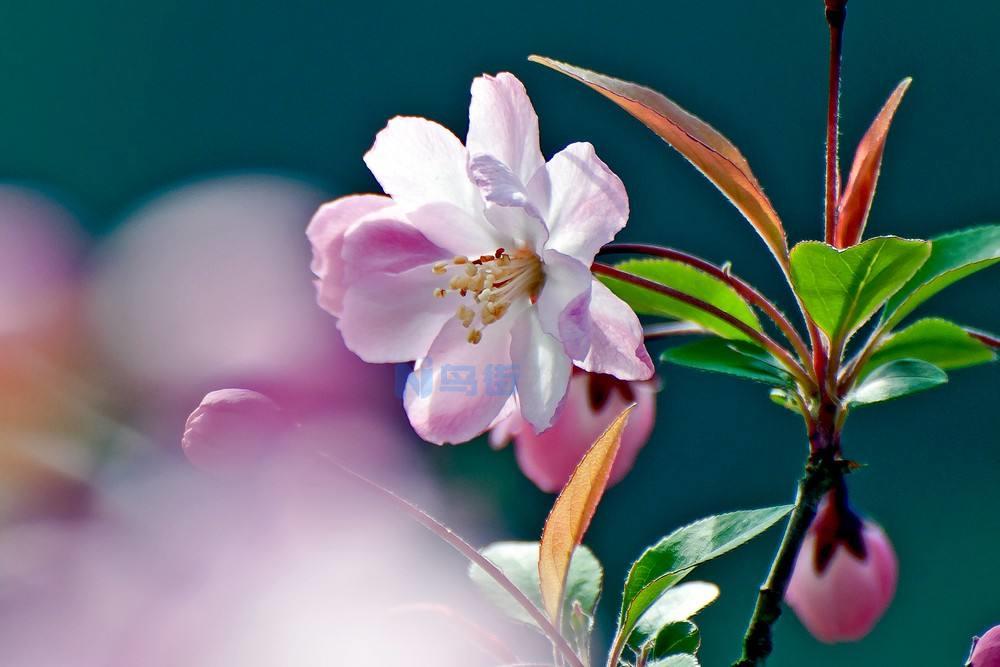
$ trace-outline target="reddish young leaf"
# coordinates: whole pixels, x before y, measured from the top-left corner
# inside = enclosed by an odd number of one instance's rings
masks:
[[[530,56],[531,61],[542,64],[579,81],[611,100],[642,122],[663,140],[677,150],[708,178],[738,208],[754,227],[783,267],[787,267],[788,257],[787,241],[780,219],[752,172],[746,160],[731,142],[713,128],[688,112],[663,95],[649,88],[540,56]]]
[[[580,544],[606,488],[612,466],[620,446],[621,436],[629,414],[636,405],[632,405],[626,408],[594,443],[581,460],[555,502],[546,521],[540,543],[538,568],[541,594],[545,609],[555,625],[559,626],[559,613],[562,607],[566,577],[574,550]]]
[[[874,196],[888,132],[896,110],[912,80],[907,78],[899,83],[860,142],[854,160],[847,184],[838,204],[835,244],[839,248],[845,248],[857,244],[862,237]]]

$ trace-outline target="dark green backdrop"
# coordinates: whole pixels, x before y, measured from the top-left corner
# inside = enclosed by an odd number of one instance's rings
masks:
[[[778,294],[782,285],[753,231],[709,184],[635,122],[590,91],[524,60],[536,51],[658,87],[724,131],[745,152],[796,240],[819,232],[826,41],[820,0],[557,3],[258,1],[85,2],[56,1],[2,4],[0,16],[0,176],[52,186],[79,209],[95,231],[107,229],[124,209],[152,190],[197,174],[237,168],[275,169],[300,174],[339,194],[375,188],[360,159],[387,118],[397,113],[428,115],[464,134],[468,84],[480,72],[510,69],[524,80],[541,116],[543,147],[549,153],[574,140],[590,140],[628,185],[634,213],[624,238],[660,241],[735,264],[740,273]],[[872,465],[850,481],[858,504],[884,524],[902,559],[898,597],[882,623],[865,643],[832,648],[819,646],[792,617],[780,623],[773,665],[959,665],[971,634],[1000,620],[998,370],[994,365],[957,373],[947,388],[853,415],[845,436],[848,455]],[[851,0],[846,40],[843,134],[849,151],[895,83],[906,74],[916,78],[892,131],[870,232],[921,236],[1000,217],[1000,127],[997,123],[1000,3]],[[674,526],[707,513],[788,501],[804,449],[801,427],[755,387],[667,368],[656,435],[626,483],[610,492],[588,538],[616,581],[644,545]],[[477,445],[424,451],[454,488],[498,508],[492,532],[478,537],[531,537],[540,526],[548,500],[516,473],[511,453],[495,454]],[[706,665],[721,665],[731,658],[777,534],[702,571],[724,588],[722,600],[703,616]],[[933,303],[937,312],[996,331],[1000,328],[996,273],[978,276]],[[613,583],[605,611],[618,604]]]

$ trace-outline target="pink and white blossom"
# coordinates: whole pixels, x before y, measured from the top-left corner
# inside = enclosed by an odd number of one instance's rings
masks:
[[[636,403],[622,434],[621,445],[610,474],[609,486],[620,482],[632,468],[639,453],[650,437],[655,422],[656,402],[656,387],[653,381],[631,382],[622,381],[608,375],[589,373],[577,370],[572,374],[566,398],[551,427],[542,433],[537,433],[514,411],[494,426],[490,434],[491,446],[501,447],[513,439],[516,459],[523,473],[542,490],[551,493],[561,490],[583,456],[594,442],[626,407]]]
[[[598,250],[626,224],[629,203],[622,183],[586,142],[569,145],[546,162],[539,147],[537,118],[522,84],[509,73],[476,78],[472,86],[469,132],[465,145],[446,128],[422,118],[396,117],[379,134],[364,160],[387,195],[352,195],[322,206],[309,226],[320,305],[336,317],[346,345],[363,359],[372,363],[417,362],[403,398],[412,425],[422,437],[434,443],[463,442],[489,429],[498,419],[515,411],[538,432],[550,427],[566,392],[573,366],[627,380],[643,380],[652,376],[652,363],[644,347],[641,326],[631,309],[592,277],[589,268]]]

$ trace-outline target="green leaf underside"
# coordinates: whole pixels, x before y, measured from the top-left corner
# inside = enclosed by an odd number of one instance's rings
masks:
[[[918,321],[906,328],[895,333],[873,353],[861,372],[861,377],[865,377],[877,368],[890,362],[902,359],[914,359],[926,362],[944,370],[956,369],[994,361],[997,357],[992,348],[967,333],[961,326],[941,318],[927,318]]]
[[[717,586],[707,582],[695,581],[681,584],[666,591],[640,618],[626,644],[637,651],[649,640],[658,636],[666,626],[687,621],[718,598],[719,590]],[[684,650],[678,649],[670,652],[683,652],[694,653],[696,650]],[[659,652],[658,657],[667,654]]]
[[[733,288],[721,280],[690,266],[669,259],[637,259],[623,262],[615,265],[618,269],[670,287],[706,302],[729,314],[757,331],[761,331],[761,324],[752,309]],[[601,280],[618,296],[631,306],[637,313],[693,322],[724,338],[740,340],[749,340],[747,335],[719,318],[674,298],[606,276],[600,276]]]
[[[789,410],[798,414],[802,414],[801,408],[799,404],[793,397],[792,393],[783,389],[775,388],[769,392],[769,397],[772,402],[779,406]]]
[[[838,250],[825,243],[810,241],[800,243],[793,248],[790,255],[792,280],[796,290],[816,324],[834,341],[844,341],[861,326],[898,290],[905,285],[927,259],[931,247],[930,242],[888,236],[873,238],[844,250]]]
[[[716,338],[710,338],[670,348],[661,353],[660,360],[700,370],[721,373],[765,383],[774,386],[789,387],[794,385],[794,380],[767,351],[755,345],[742,341],[729,341]]]
[[[677,654],[661,659],[648,662],[646,667],[700,667],[700,663],[695,656],[686,654]]]
[[[701,641],[699,629],[689,621],[678,621],[663,626],[657,634],[653,644],[651,654],[654,659],[664,658],[676,654],[695,654],[700,647]]]
[[[539,542],[495,542],[479,552],[492,562],[539,608],[543,609],[538,572]],[[601,593],[603,580],[603,569],[591,550],[584,546],[578,546],[574,552],[567,577],[562,617],[565,625],[571,621],[573,602],[578,601],[585,612],[592,617]],[[507,615],[515,620],[537,627],[534,621],[516,601],[478,566],[472,565],[469,569],[469,576],[488,600]]]
[[[924,361],[913,359],[900,359],[874,369],[846,398],[850,405],[862,405],[882,402],[931,388],[947,382],[947,375],[940,368]]]
[[[1000,224],[992,224],[951,233],[932,239],[931,253],[927,261],[887,303],[883,319],[887,328],[892,328],[919,305],[953,283],[974,273],[1000,262]]]
[[[663,593],[684,578],[694,567],[724,554],[744,544],[760,534],[787,515],[793,506],[786,505],[755,510],[733,512],[705,518],[678,529],[644,552],[632,566],[626,581],[616,643],[623,644],[623,638],[630,637],[641,617],[650,609]]]

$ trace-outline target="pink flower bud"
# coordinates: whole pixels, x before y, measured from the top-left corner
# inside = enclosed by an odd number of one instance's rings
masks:
[[[881,528],[869,521],[862,521],[843,503],[827,501],[821,508],[800,550],[785,598],[800,620],[815,638],[827,643],[856,641],[868,634],[888,607],[894,595],[898,573],[897,561],[892,546]]]
[[[557,492],[563,487],[582,456],[622,410],[633,402],[637,404],[630,417],[622,436],[621,447],[611,472],[609,484],[614,484],[622,480],[632,467],[639,452],[649,439],[655,419],[656,385],[651,381],[625,382],[608,375],[588,373],[574,370],[565,399],[550,428],[539,434],[516,412],[495,425],[490,435],[491,445],[501,447],[510,437],[514,438],[516,459],[523,473],[545,492]]]
[[[181,443],[186,456],[195,466],[211,472],[225,472],[254,465],[274,453],[292,426],[290,421],[278,405],[268,397],[254,391],[243,389],[223,389],[208,393],[187,419]]]
[[[971,655],[965,667],[1000,667],[1000,625],[992,628],[975,641]]]

